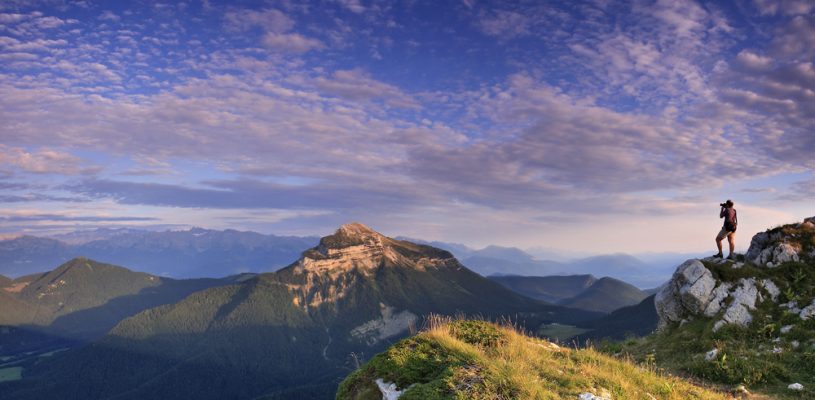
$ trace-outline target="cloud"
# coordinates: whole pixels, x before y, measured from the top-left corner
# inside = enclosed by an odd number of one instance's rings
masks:
[[[767,71],[772,67],[773,63],[771,58],[758,55],[753,53],[749,50],[743,50],[737,54],[736,60],[739,64],[747,69],[757,71]]]
[[[99,15],[98,19],[104,21],[118,22],[121,18],[121,17],[109,10],[105,10]]]
[[[89,166],[80,158],[68,153],[45,148],[34,152],[30,152],[22,148],[16,147],[9,147],[0,143],[0,165],[13,168],[24,172],[38,174],[52,174],[73,175],[94,173],[99,171],[99,167]]]
[[[361,181],[358,185],[321,183],[317,185],[285,185],[255,180],[243,179],[237,180],[205,182],[207,187],[192,187],[176,185],[105,180],[89,180],[73,185],[66,185],[65,189],[78,194],[95,198],[111,198],[122,204],[132,204],[192,208],[241,209],[328,209],[332,210],[377,208],[379,203],[384,207],[393,207],[408,206],[416,200],[417,193],[412,194],[406,191],[407,187],[392,185],[385,187],[378,185],[365,186]]]
[[[314,80],[314,85],[323,92],[354,101],[368,101],[376,99],[382,99],[389,105],[402,108],[420,108],[420,104],[396,86],[390,85],[373,79],[367,74],[360,70],[340,70],[334,72],[331,77],[319,77]]]
[[[808,0],[753,0],[762,15],[768,15],[782,14],[786,15],[800,15],[807,14],[815,10],[815,3]]]
[[[297,53],[304,53],[313,50],[317,50],[325,48],[325,45],[319,40],[307,37],[297,33],[286,33],[268,32],[263,36],[262,41],[263,45],[273,50],[282,52]]]
[[[808,202],[815,197],[815,177],[809,179],[798,181],[793,183],[788,191],[781,193],[777,196],[778,200],[794,202],[806,201]]]
[[[71,222],[132,222],[155,221],[158,219],[150,217],[104,216],[75,216],[56,214],[28,214],[26,215],[16,215],[4,216],[0,215],[0,220],[9,223],[51,221],[55,222],[57,221],[62,222],[66,221]]]
[[[293,20],[280,11],[272,9],[258,11],[254,10],[236,10],[228,12],[224,16],[227,28],[236,31],[246,31],[255,28],[259,28],[265,31],[272,32],[281,33],[289,31],[294,27],[295,23]]]
[[[811,133],[815,127],[815,67],[810,56],[815,54],[815,19],[799,15],[785,20],[778,29],[779,34],[773,39],[765,53],[773,55],[772,62],[767,56],[759,56],[757,51],[752,49],[742,50],[731,64],[731,68],[720,72],[715,78],[718,88],[718,99],[744,112],[742,123],[751,125],[750,145],[758,146],[777,159],[789,163],[791,171],[815,167],[815,160],[812,156],[812,151],[815,147],[815,137]]]
[[[503,10],[497,10],[493,12],[481,15],[477,21],[477,27],[486,35],[509,39],[522,36],[529,35],[532,22],[530,16],[515,11]]]
[[[313,50],[324,49],[325,45],[318,39],[308,37],[299,33],[289,32],[295,27],[295,22],[282,12],[274,9],[257,11],[253,10],[240,10],[228,12],[225,16],[226,25],[228,29],[236,31],[246,31],[256,28],[264,32],[260,41],[264,46],[275,51],[289,53],[303,53]]]
[[[341,5],[354,13],[360,14],[366,11],[366,7],[361,4],[359,0],[337,0]]]

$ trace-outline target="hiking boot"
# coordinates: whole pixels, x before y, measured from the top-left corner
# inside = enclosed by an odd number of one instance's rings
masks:
[[[723,258],[723,254],[722,253],[718,253],[712,256],[710,257],[713,258]]]
[[[727,260],[731,260],[735,261],[736,259],[736,257],[732,254],[730,254],[727,258]]]

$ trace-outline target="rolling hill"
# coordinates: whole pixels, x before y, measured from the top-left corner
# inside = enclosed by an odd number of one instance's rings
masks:
[[[636,304],[643,300],[648,294],[633,286],[617,279],[606,277],[598,279],[591,275],[572,275],[570,276],[554,276],[538,277],[516,276],[491,276],[490,279],[522,295],[565,306],[580,309],[607,313],[620,308]]]
[[[76,258],[49,272],[21,277],[8,283],[0,289],[0,326],[5,327],[0,344],[0,356],[20,358],[22,353],[46,352],[58,348],[71,347],[101,337],[120,321],[143,310],[161,305],[175,302],[196,291],[234,282],[237,278],[176,280],[133,271],[120,267],[83,258]]]
[[[598,280],[592,275],[538,276],[521,276],[512,275],[508,276],[489,276],[488,278],[522,295],[533,298],[552,303],[557,303],[561,301],[575,297],[593,285]]]
[[[620,308],[636,304],[646,298],[648,294],[631,285],[619,280],[613,278],[605,277],[599,279],[583,291],[574,297],[562,300],[558,304],[579,309],[609,313]]]

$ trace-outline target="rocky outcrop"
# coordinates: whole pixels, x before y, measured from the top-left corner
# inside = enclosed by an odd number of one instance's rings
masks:
[[[799,253],[801,249],[793,244],[782,242],[766,248],[759,253],[756,258],[749,260],[758,265],[763,265],[769,267],[774,267],[785,262],[795,262],[800,261]]]
[[[743,278],[734,283],[717,281],[700,260],[689,260],[678,267],[671,280],[662,287],[655,298],[655,305],[660,319],[658,327],[663,328],[670,324],[690,320],[699,317],[712,317],[721,316],[714,326],[714,331],[728,324],[747,326],[753,319],[752,313],[758,303],[765,300],[762,290],[769,296],[766,300],[776,301],[780,292],[776,284],[767,278],[759,281],[753,278]]]
[[[662,327],[672,322],[678,322],[691,316],[704,313],[713,295],[716,283],[710,271],[698,260],[688,260],[677,268],[671,280],[662,287],[655,297],[655,305],[660,318],[659,326]]]
[[[805,232],[815,230],[815,217],[811,217],[798,224],[759,233],[753,236],[749,249],[745,254],[745,257],[748,261],[760,266],[774,267],[786,262],[797,262],[802,260],[802,243],[795,240],[801,234],[792,233],[787,229],[793,229],[801,232]],[[815,250],[814,252],[809,257],[815,257]]]

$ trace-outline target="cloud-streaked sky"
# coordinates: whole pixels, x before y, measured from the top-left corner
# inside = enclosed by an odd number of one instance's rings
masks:
[[[710,250],[719,227],[718,203],[733,198],[741,220],[738,245],[743,252],[754,232],[815,214],[815,3],[809,0],[657,1],[422,1],[142,2],[47,1],[0,1],[0,233],[46,234],[68,229],[112,226],[237,228],[282,234],[325,234],[347,221],[362,221],[385,233],[481,245],[489,243],[591,253]]]

